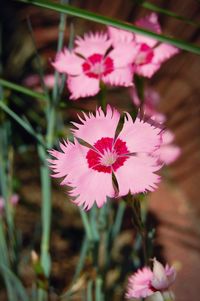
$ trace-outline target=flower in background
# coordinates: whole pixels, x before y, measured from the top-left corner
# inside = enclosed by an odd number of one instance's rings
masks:
[[[157,292],[163,292],[168,291],[170,287],[173,283],[175,280],[176,276],[176,272],[174,268],[167,265],[165,267],[158,261],[154,258],[153,261],[153,269],[152,271],[149,267],[145,267],[139,270],[131,276],[129,277],[128,282],[128,287],[126,295],[126,298],[145,298],[152,295]]]
[[[130,90],[132,99],[135,106],[139,108],[140,108],[141,104],[142,104],[145,117],[148,121],[148,117],[149,118],[159,124],[163,124],[166,120],[166,119],[165,115],[157,111],[157,107],[160,101],[160,95],[154,90],[150,88],[146,88],[144,91],[144,97],[143,101],[140,100],[135,88]]]
[[[16,206],[18,204],[19,200],[19,196],[18,194],[14,194],[10,197],[9,201],[12,206]],[[0,215],[2,215],[4,211],[5,205],[5,200],[1,195],[0,198]]]
[[[160,148],[155,151],[153,155],[154,155],[159,158],[159,161],[167,165],[171,164],[172,163],[177,160],[181,153],[181,149],[177,145],[173,144],[175,136],[174,135],[170,130],[164,130],[162,133],[162,143]]]
[[[5,203],[4,198],[0,196],[0,216],[1,216],[4,210]]]
[[[23,82],[26,86],[33,88],[38,91],[42,91],[41,80],[39,75],[37,74],[32,74],[25,78]],[[47,88],[52,89],[53,89],[55,82],[55,78],[54,74],[48,74],[46,75],[45,75],[43,79],[44,79],[44,83]]]
[[[135,49],[132,43],[126,44],[122,44],[112,47],[112,43],[107,34],[105,33],[88,33],[82,38],[78,36],[75,40],[75,48],[71,51],[65,48],[63,51],[58,54],[53,65],[56,70],[60,72],[68,75],[67,84],[71,94],[70,99],[76,100],[81,97],[94,96],[100,91],[100,82],[113,86],[123,86],[127,87],[132,85],[133,72],[133,68],[132,64],[135,56]]]
[[[117,136],[116,130],[118,126],[120,115],[118,111],[107,106],[106,114],[100,108],[96,111],[96,115],[89,113],[89,115],[84,114],[84,117],[79,117],[81,123],[73,123],[76,128],[72,130],[74,137],[74,143],[67,141],[60,143],[61,152],[54,150],[49,151],[54,158],[49,160],[51,169],[55,172],[54,177],[65,177],[61,184],[71,187],[70,195],[78,206],[82,206],[86,209],[90,209],[96,201],[97,207],[102,207],[108,197],[112,198],[127,195],[128,193],[135,194],[148,191],[153,191],[156,187],[160,177],[156,173],[161,167],[157,162],[157,158],[151,156],[152,152],[159,148],[161,141],[160,129],[142,121],[137,118],[134,122],[129,114],[126,112],[123,128]],[[113,175],[117,182],[117,190],[113,182]]]
[[[130,32],[122,30],[112,27],[108,27],[109,36],[112,41],[113,45],[117,45],[121,43],[129,44],[130,43],[134,44],[134,48],[138,50],[134,60],[134,71],[139,75],[149,78],[153,76],[156,71],[160,68],[162,63],[163,63],[171,57],[178,53],[179,50],[175,47],[168,44],[159,42],[155,39],[139,34],[134,34]],[[137,26],[159,34],[161,33],[161,30],[157,14],[151,12],[151,14],[135,22],[136,27]]]
[[[140,108],[142,102],[142,105],[145,117],[144,117],[146,121],[157,126],[158,127],[162,128],[164,127],[164,123],[166,119],[165,115],[157,111],[157,108],[156,108],[159,103],[160,99],[160,95],[155,91],[153,89],[147,88],[144,92],[144,97],[143,101],[140,100],[136,91],[136,89],[131,89],[131,94],[133,102],[136,106],[136,107]],[[180,156],[181,152],[181,151],[180,147],[179,147],[173,143],[175,138],[174,134],[169,130],[167,129],[162,131],[162,142],[160,148],[156,150],[152,155],[158,157],[160,162],[166,165],[168,165],[174,162]]]

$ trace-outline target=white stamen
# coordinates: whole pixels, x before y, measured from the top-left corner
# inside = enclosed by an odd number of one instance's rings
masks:
[[[118,155],[116,154],[117,153],[110,150],[106,150],[102,156],[100,163],[103,165],[108,167],[109,166],[110,166],[116,162]]]

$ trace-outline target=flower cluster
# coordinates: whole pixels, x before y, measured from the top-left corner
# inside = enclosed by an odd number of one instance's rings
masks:
[[[75,100],[81,97],[94,96],[100,91],[100,82],[113,86],[133,86],[133,74],[136,73],[145,77],[151,77],[160,67],[162,63],[178,52],[178,49],[173,46],[163,43],[159,43],[154,39],[129,32],[112,27],[108,27],[107,32],[85,34],[82,39],[80,36],[75,39],[75,47],[71,51],[66,48],[58,54],[53,65],[56,70],[60,72],[68,75],[67,82],[68,88],[71,94],[70,98]],[[160,33],[161,31],[156,14],[152,14],[136,22],[136,26],[149,29],[156,33]]]
[[[129,277],[128,282],[128,289],[126,294],[126,298],[145,298],[152,295],[157,292],[164,292],[168,290],[175,280],[176,276],[176,272],[174,268],[167,265],[164,267],[160,262],[155,259],[153,259],[153,269],[152,271],[149,267],[145,267],[143,268],[138,270],[136,273]]]

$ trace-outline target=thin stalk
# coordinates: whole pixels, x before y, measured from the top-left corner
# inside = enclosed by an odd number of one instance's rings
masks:
[[[44,145],[44,143],[41,137],[38,135],[30,124],[30,123],[27,122],[27,120],[24,120],[21,118],[5,104],[3,100],[0,100],[0,108],[11,117],[22,127],[31,135],[37,140],[39,144]]]
[[[43,94],[32,90],[25,87],[11,82],[3,79],[0,79],[0,85],[1,85],[12,90],[16,91],[31,97],[41,100],[47,101],[47,99],[46,95]]]
[[[118,207],[117,213],[115,218],[115,222],[114,222],[111,234],[111,238],[114,240],[116,238],[120,231],[123,219],[124,214],[126,207],[126,203],[122,200],[121,200]]]
[[[148,2],[144,1],[146,2],[142,2],[141,5],[143,7],[146,9],[163,14],[176,19],[190,25],[200,27],[200,23],[198,23],[183,16],[179,15],[174,12],[160,7],[152,3]]]
[[[99,95],[99,102],[101,107],[104,112],[106,111],[106,94],[107,90],[106,85],[102,82],[101,81],[100,87],[100,91],[98,97]]]
[[[147,241],[147,233],[144,225],[142,221],[142,217],[140,203],[141,202],[136,199],[134,199],[132,204],[131,205],[133,211],[134,217],[135,226],[141,236],[142,240],[142,247],[144,259],[144,262],[147,266],[148,264],[148,258]]]
[[[48,165],[47,167],[46,156],[47,156],[46,151],[41,145],[38,145],[38,152],[40,160],[40,173],[41,177],[42,197],[42,207],[41,212],[42,228],[41,249],[41,264],[44,270],[46,277],[48,277],[50,273],[51,265],[51,260],[49,252],[50,235],[51,215],[51,201],[52,203],[51,196],[51,182],[49,170]]]
[[[93,301],[93,293],[92,295],[93,281],[91,280],[89,280],[87,286],[87,299],[85,300],[89,301]]]
[[[43,8],[50,9],[55,11],[82,18],[88,20],[96,22],[101,24],[113,26],[136,33],[153,38],[161,42],[165,42],[166,43],[171,44],[179,48],[196,54],[200,54],[200,47],[194,44],[189,43],[179,39],[174,38],[160,34],[155,33],[128,23],[98,14],[82,9],[67,5],[60,4],[46,0],[17,0],[20,2],[32,4]]]
[[[102,280],[100,277],[97,277],[95,284],[95,301],[104,301],[104,298],[102,290],[103,281]]]
[[[6,242],[5,233],[3,225],[2,217],[0,217],[0,263],[9,268],[10,264],[9,265],[8,250]],[[15,300],[16,293],[14,289],[13,284],[10,280],[6,273],[2,273],[2,275],[4,279],[7,291],[8,296],[8,300],[11,301]]]
[[[81,208],[79,208],[79,210],[82,220],[85,230],[87,237],[90,242],[93,241],[93,233],[92,228],[90,223],[86,212]]]
[[[44,272],[47,278],[49,277],[51,268],[51,259],[49,251],[50,238],[51,224],[52,202],[51,193],[51,181],[50,176],[49,169],[46,163],[46,159],[47,155],[46,150],[40,145],[38,145],[38,155],[39,153],[41,167],[40,168],[42,188],[42,227],[41,250],[41,264],[44,270]],[[47,118],[47,123],[46,144],[47,148],[52,148],[54,140],[54,136],[56,116],[56,106],[59,100],[58,93],[59,89],[58,88],[58,75],[56,72],[55,79],[55,83],[52,96],[52,99],[48,98],[49,99],[46,118]],[[66,16],[61,13],[60,18],[59,32],[58,41],[58,49],[62,48],[64,36],[65,20]]]
[[[8,227],[8,231],[9,243],[11,259],[12,263],[14,263],[16,258],[15,255],[15,247],[16,243],[15,238],[14,227],[13,212],[12,207],[9,200],[11,196],[11,191],[12,189],[11,184],[9,180],[9,174],[10,170],[9,165],[12,165],[12,163],[8,156],[9,155],[8,134],[8,125],[5,121],[4,123],[0,129],[0,167],[1,165],[0,172],[0,190],[4,199],[5,203],[5,208],[6,222]]]

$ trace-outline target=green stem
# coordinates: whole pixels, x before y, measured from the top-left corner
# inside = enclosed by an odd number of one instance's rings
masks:
[[[92,292],[93,282],[92,280],[89,280],[87,286],[87,301],[93,301],[93,297],[92,294],[93,296]]]
[[[5,267],[9,268],[10,266],[8,255],[8,250],[6,242],[5,234],[4,230],[3,223],[1,216],[0,217],[0,264],[5,266]],[[14,289],[13,284],[10,280],[6,273],[2,273],[2,275],[4,279],[8,295],[8,300],[11,301],[15,300],[16,293]]]
[[[21,118],[5,104],[3,100],[0,100],[0,108],[11,117],[22,127],[31,135],[37,140],[39,144],[44,145],[44,143],[41,137],[38,135],[30,124],[30,123],[27,122],[27,120],[24,120]]]
[[[35,5],[43,8],[50,9],[55,11],[82,18],[102,24],[107,25],[114,26],[126,30],[156,39],[156,40],[170,44],[171,44],[182,49],[193,53],[200,54],[200,47],[196,45],[181,40],[155,33],[128,23],[114,19],[101,15],[85,10],[68,5],[59,4],[57,3],[46,0],[18,0],[18,1]]]
[[[41,249],[41,264],[43,268],[46,277],[49,277],[51,266],[51,261],[49,251],[50,236],[51,216],[51,208],[52,206],[51,201],[52,203],[51,196],[51,181],[49,171],[49,169],[47,165],[46,158],[47,157],[46,150],[40,145],[38,145],[38,152],[40,160],[40,172],[41,176],[42,198],[42,207],[41,212],[42,228]]]
[[[195,26],[200,27],[200,23],[198,23],[187,18],[183,16],[179,15],[174,12],[160,7],[152,3],[148,2],[143,2],[142,1],[141,6],[149,10],[157,12],[174,18],[187,24]]]
[[[95,301],[104,301],[104,298],[102,290],[103,281],[102,280],[100,277],[97,277],[95,284]]]
[[[82,220],[85,230],[87,237],[90,242],[93,241],[93,236],[92,232],[93,234],[92,228],[89,221],[87,214],[83,209],[79,208],[79,210]]]
[[[123,219],[124,214],[126,207],[126,203],[122,200],[121,200],[118,206],[117,214],[116,215],[114,224],[112,229],[112,233],[111,236],[113,240],[116,238],[120,231]]]
[[[27,88],[20,85],[18,85],[16,84],[3,79],[0,79],[0,85],[1,85],[12,90],[16,91],[21,93],[32,97],[37,99],[46,101],[47,99],[46,95],[42,94],[43,93],[36,92],[32,90]]]

